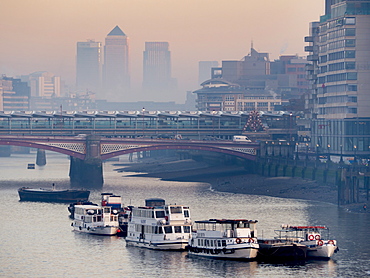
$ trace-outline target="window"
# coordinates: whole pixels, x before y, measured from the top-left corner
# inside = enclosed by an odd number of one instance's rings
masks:
[[[156,218],[164,218],[165,216],[165,215],[164,211],[156,211],[155,214],[156,214]]]
[[[174,232],[177,233],[181,233],[181,226],[174,226]]]
[[[356,45],[356,40],[354,39],[346,39],[345,42],[345,47],[355,47]]]
[[[345,51],[345,58],[355,58],[355,51],[351,50],[352,51]]]
[[[189,218],[190,217],[189,212],[189,210],[184,210],[184,216],[185,218]]]
[[[357,80],[357,73],[355,72],[351,72],[347,73],[347,80]]]
[[[175,214],[182,213],[182,207],[180,206],[176,206],[178,207],[170,207],[171,214]]]
[[[345,24],[348,25],[355,25],[356,23],[356,18],[352,17],[354,18],[350,17],[346,17],[348,18],[345,18]]]
[[[346,28],[345,31],[345,36],[355,36],[356,34],[356,29],[354,28]]]
[[[168,234],[172,233],[172,226],[164,226],[163,229],[164,227],[164,231],[167,235]]]
[[[190,233],[190,229],[191,231],[190,227],[191,226],[183,226],[184,233]]]

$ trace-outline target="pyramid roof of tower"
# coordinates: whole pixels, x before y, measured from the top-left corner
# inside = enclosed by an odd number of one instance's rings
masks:
[[[126,36],[124,32],[122,31],[118,25],[117,26],[116,25],[108,35],[109,36]]]

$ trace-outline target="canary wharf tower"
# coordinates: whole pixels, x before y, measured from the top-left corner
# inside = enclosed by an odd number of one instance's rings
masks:
[[[127,95],[130,88],[129,59],[129,47],[128,38],[122,30],[117,26],[105,37],[104,56],[103,79],[104,92],[106,99],[112,101],[120,99]]]

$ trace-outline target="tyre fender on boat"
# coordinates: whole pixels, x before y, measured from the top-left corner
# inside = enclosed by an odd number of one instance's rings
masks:
[[[335,245],[334,241],[333,240],[329,240],[327,244],[330,244]]]
[[[321,238],[321,236],[320,235],[316,235],[315,238],[316,240],[320,240]]]
[[[250,243],[254,243],[255,242],[253,238],[249,238],[248,241]]]
[[[311,241],[315,239],[314,236],[315,235],[309,235],[308,239]]]
[[[241,239],[240,238],[236,238],[235,242],[238,244],[242,243],[241,242]]]
[[[323,246],[323,241],[322,240],[318,240],[318,244],[319,246]]]

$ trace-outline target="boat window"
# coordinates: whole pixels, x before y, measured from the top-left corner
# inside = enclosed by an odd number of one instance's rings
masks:
[[[154,211],[151,211],[151,218],[155,218],[154,213]]]
[[[163,211],[156,211],[155,214],[156,214],[156,218],[164,218],[165,216],[165,212]]]
[[[166,227],[162,227],[164,228],[164,232],[167,234],[172,233],[172,226],[164,226]]]
[[[163,232],[162,227],[159,227],[158,232],[158,234],[163,234]]]
[[[222,240],[222,246],[224,246],[225,248],[226,244],[226,240]]]
[[[223,246],[221,244],[221,241],[219,239],[217,242],[217,246],[219,247]]]
[[[102,221],[102,217],[103,216],[99,215],[97,217],[97,222],[101,222]]]
[[[184,210],[184,216],[185,218],[189,218],[190,217],[189,210]]]
[[[104,213],[110,213],[110,207],[105,207],[104,209]]]
[[[214,240],[210,240],[210,246],[213,247],[214,246],[213,241]]]
[[[203,239],[200,240],[200,245],[203,246],[204,244]]]
[[[210,246],[209,241],[210,240],[205,240],[205,246]]]
[[[190,226],[184,226],[183,229],[184,229],[184,233],[190,233]]]
[[[172,207],[171,205],[170,210],[172,215],[173,214],[182,213],[182,207],[180,206]]]
[[[181,226],[174,226],[174,232],[177,233],[181,233]]]

